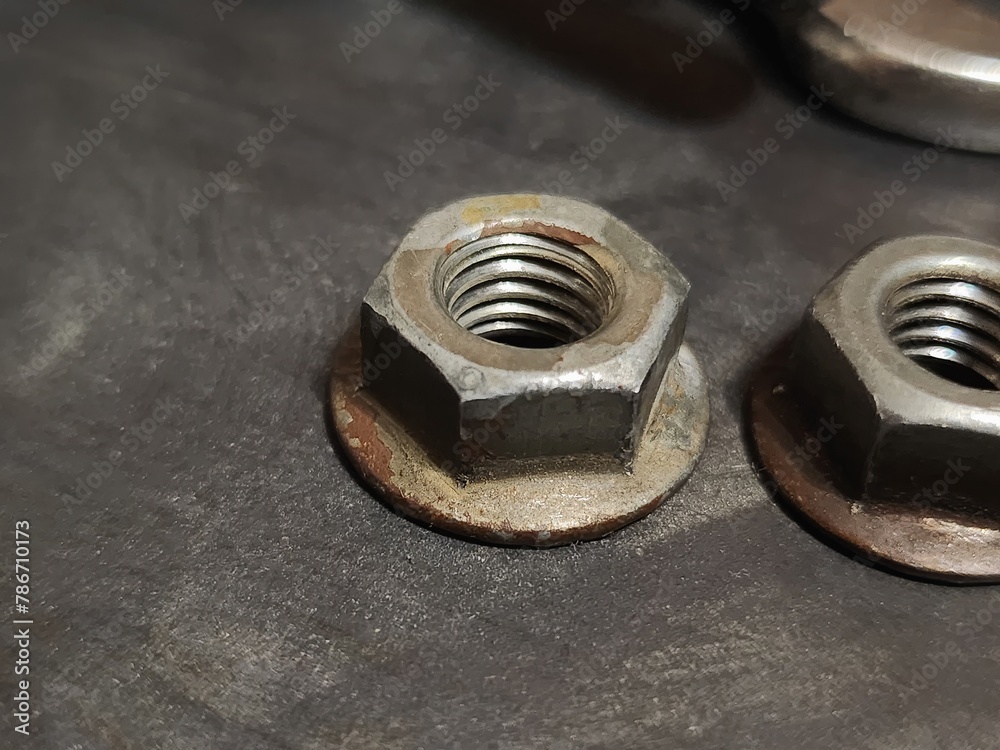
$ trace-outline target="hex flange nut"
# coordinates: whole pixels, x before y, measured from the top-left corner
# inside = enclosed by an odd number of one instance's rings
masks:
[[[623,223],[597,207],[579,201],[540,195],[505,195],[465,199],[423,218],[404,239],[366,294],[359,317],[339,346],[331,387],[334,425],[344,449],[364,479],[401,513],[455,534],[499,544],[549,546],[600,537],[651,512],[687,478],[704,446],[708,423],[707,389],[700,366],[683,340],[689,284],[664,256]]]
[[[785,496],[812,524],[854,549],[862,559],[919,576],[950,581],[1000,581],[1000,248],[966,239],[916,235],[877,243],[844,269],[815,297],[792,341],[765,363],[751,387],[750,402],[752,429],[763,464]]]

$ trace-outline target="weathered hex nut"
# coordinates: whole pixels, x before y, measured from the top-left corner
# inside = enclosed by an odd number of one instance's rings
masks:
[[[487,196],[461,201],[423,218],[404,239],[366,294],[357,325],[343,340],[332,384],[332,406],[340,441],[364,477],[401,512],[462,535],[499,543],[546,546],[599,537],[651,511],[687,477],[704,444],[708,422],[706,389],[699,366],[683,340],[689,284],[661,254],[627,226],[596,206],[578,201],[541,195]]]
[[[763,462],[793,504],[820,527],[875,561],[912,573],[949,580],[1000,580],[1000,248],[965,239],[916,235],[877,243],[845,268],[815,297],[791,343],[764,366],[751,391],[752,426]]]

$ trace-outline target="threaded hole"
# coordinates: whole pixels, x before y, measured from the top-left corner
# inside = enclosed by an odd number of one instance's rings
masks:
[[[547,348],[573,343],[596,331],[610,312],[614,290],[610,277],[594,259],[574,245],[551,238],[519,233],[506,233],[477,240],[454,250],[442,263],[439,273],[444,304],[454,319],[467,330],[491,341],[524,348]]]
[[[963,386],[986,390],[1000,390],[1000,291],[980,283],[941,278],[932,278],[910,283],[897,290],[890,298],[886,311],[890,335],[904,354],[938,376]]]

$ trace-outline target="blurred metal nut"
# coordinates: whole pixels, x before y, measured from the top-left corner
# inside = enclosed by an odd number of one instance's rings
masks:
[[[796,72],[810,82],[833,89],[832,103],[847,113],[880,128],[908,135],[935,144],[940,152],[950,147],[1000,153],[1000,13],[995,3],[971,0],[763,0],[757,5],[769,14],[778,28]]]
[[[872,558],[908,571],[951,580],[1000,580],[1000,366],[1000,248],[965,239],[916,235],[875,244],[838,274],[814,299],[791,346],[790,358],[767,365],[753,392],[754,428],[764,462],[794,503],[819,525]]]
[[[687,476],[704,443],[707,426],[707,394],[699,366],[683,342],[689,284],[661,254],[627,226],[596,206],[578,201],[541,195],[487,196],[461,201],[421,219],[389,260],[363,300],[358,331],[345,339],[333,385],[333,405],[340,438],[361,472],[402,512],[461,534],[497,542],[544,546],[600,536],[650,511]]]

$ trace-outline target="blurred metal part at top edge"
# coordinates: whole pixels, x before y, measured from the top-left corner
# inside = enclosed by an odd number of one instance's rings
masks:
[[[832,102],[844,112],[878,127],[923,140],[975,151],[1000,153],[1000,6],[980,0],[763,0],[761,6],[776,24],[798,73],[813,84],[824,84],[835,92]]]

